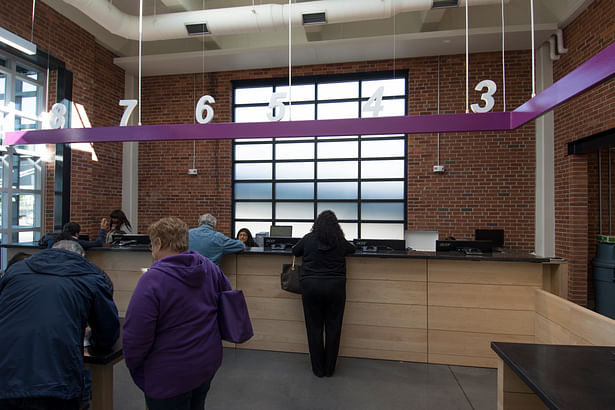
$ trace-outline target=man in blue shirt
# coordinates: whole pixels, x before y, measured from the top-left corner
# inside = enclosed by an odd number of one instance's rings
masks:
[[[190,229],[189,234],[189,249],[197,252],[206,257],[219,266],[223,255],[228,254],[241,252],[244,248],[244,244],[239,240],[232,239],[219,232],[215,232],[216,219],[212,214],[204,214],[199,217],[199,227]]]

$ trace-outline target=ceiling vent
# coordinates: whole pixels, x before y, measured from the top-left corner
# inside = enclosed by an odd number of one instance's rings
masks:
[[[304,13],[302,15],[303,21],[303,25],[305,26],[312,25],[325,24],[327,23],[325,11],[322,12]]]
[[[444,8],[457,7],[458,5],[458,0],[434,0],[432,6],[433,9]]]
[[[207,27],[206,23],[185,23],[185,26],[188,33],[188,35],[201,35],[210,34],[210,33]]]

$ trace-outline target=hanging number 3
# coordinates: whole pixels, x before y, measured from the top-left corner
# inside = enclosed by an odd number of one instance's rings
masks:
[[[195,112],[195,117],[197,122],[201,124],[205,124],[211,122],[214,116],[214,110],[212,106],[207,104],[211,104],[215,103],[215,99],[209,95],[203,95],[199,100],[196,107]],[[206,111],[206,115],[203,119],[203,112]]]
[[[376,90],[372,96],[363,104],[362,111],[365,113],[371,111],[373,117],[378,117],[380,113],[384,108],[382,105],[382,100],[384,91],[384,87],[380,85]]]
[[[488,112],[492,110],[494,106],[494,101],[493,96],[497,90],[497,87],[494,81],[490,80],[483,80],[476,85],[475,90],[480,91],[486,88],[488,90],[481,95],[481,100],[485,102],[485,105],[481,108],[479,104],[471,104],[471,108],[474,113],[483,113]]]
[[[282,100],[286,97],[286,93],[282,92],[276,92],[272,94],[268,107],[267,118],[271,121],[280,121],[284,117],[285,113],[285,106],[281,100]]]
[[[65,127],[65,115],[67,111],[66,106],[60,103],[55,103],[52,107],[50,114],[49,124],[52,129],[59,129]]]

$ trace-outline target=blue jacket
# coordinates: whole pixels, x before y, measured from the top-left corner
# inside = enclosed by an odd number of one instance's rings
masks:
[[[83,367],[83,341],[86,324],[92,328],[91,341],[96,347],[105,348],[113,346],[119,336],[119,322],[117,309],[112,299],[111,292],[104,279],[103,271],[78,254],[61,249],[47,249],[11,266],[0,280],[0,399],[30,397],[54,397],[65,399],[80,397],[84,386]]]
[[[75,240],[82,246],[84,250],[95,247],[103,247],[106,241],[107,233],[106,229],[100,229],[98,234],[98,238],[94,241],[89,241],[75,238],[71,238],[71,240]],[[52,248],[54,244],[58,237],[50,237],[47,243],[47,248]]]
[[[197,252],[211,260],[217,265],[219,265],[224,254],[238,253],[244,250],[244,244],[239,240],[232,239],[219,232],[216,232],[211,226],[204,224],[197,228],[189,230],[189,249]]]
[[[232,289],[229,281],[218,267],[200,254],[190,251],[165,257],[153,263],[151,267],[139,280],[128,306],[122,335],[125,361],[135,382],[149,397],[160,399],[172,397],[192,390],[214,375],[222,362],[222,346],[217,319],[217,303],[220,292]]]

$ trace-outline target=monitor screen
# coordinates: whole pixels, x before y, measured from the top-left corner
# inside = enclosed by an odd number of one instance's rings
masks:
[[[270,236],[273,237],[292,237],[292,226],[278,226],[272,225],[270,228]]]
[[[144,234],[112,234],[112,240],[111,245],[127,246],[134,245],[150,245],[150,239],[148,235]]]
[[[498,229],[475,229],[475,240],[488,240],[492,241],[494,247],[502,247],[504,243],[504,230]]]
[[[407,230],[405,233],[405,240],[406,248],[410,248],[410,250],[423,251],[432,251],[432,252],[436,250],[436,242],[439,238],[438,231],[429,231]]]

